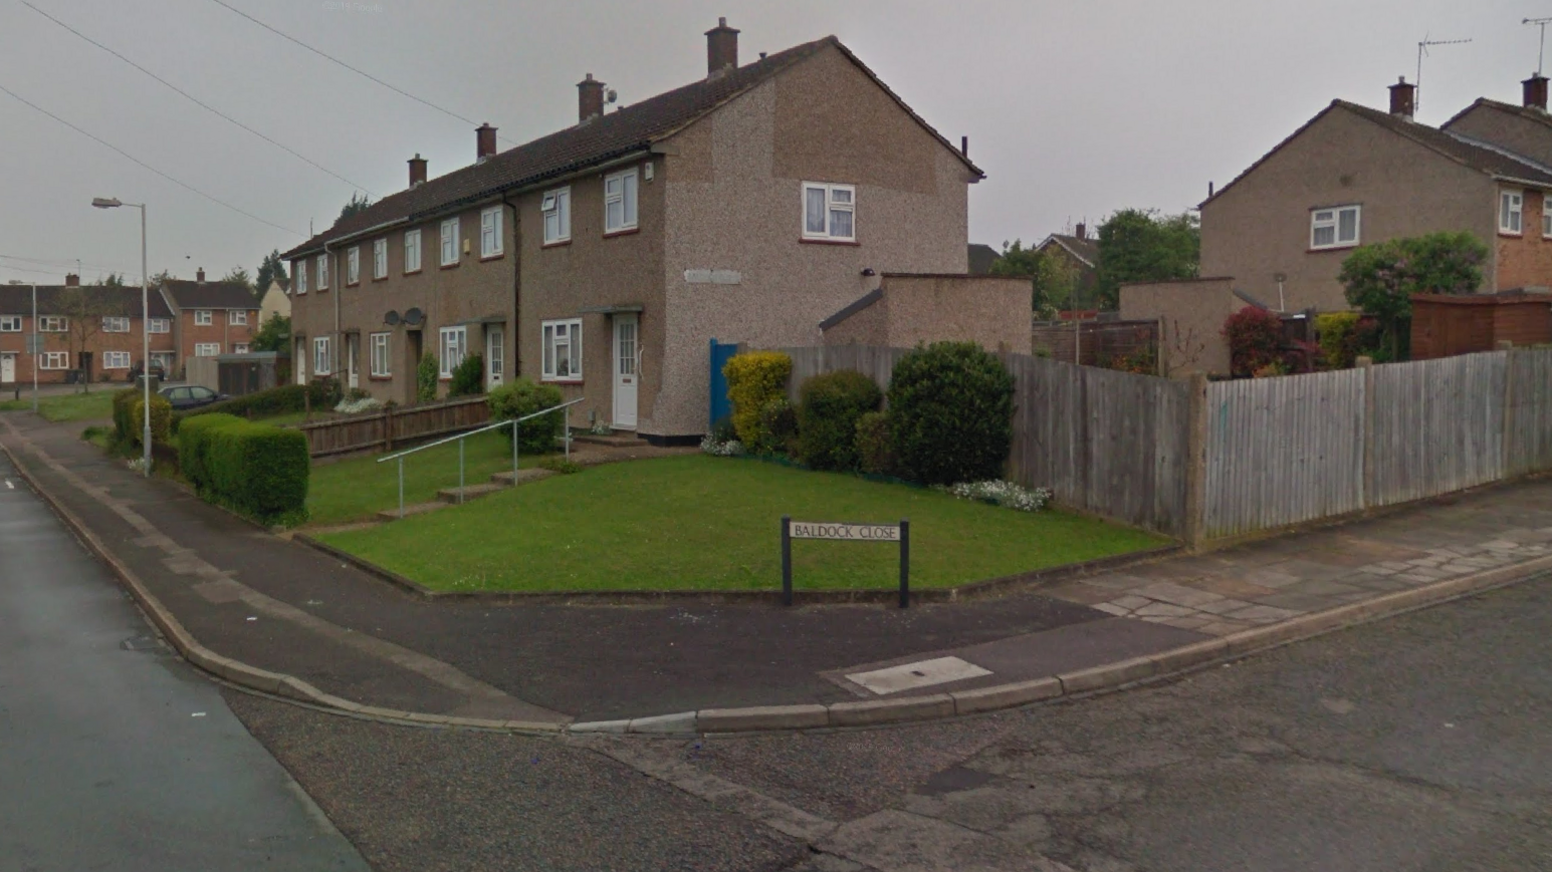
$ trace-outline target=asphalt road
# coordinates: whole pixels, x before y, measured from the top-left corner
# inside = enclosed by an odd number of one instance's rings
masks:
[[[365,870],[365,862],[225,705],[218,688],[160,646],[138,610],[0,457],[0,872],[77,872],[81,870]]]

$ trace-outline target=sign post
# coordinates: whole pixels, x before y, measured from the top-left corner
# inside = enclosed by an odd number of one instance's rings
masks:
[[[780,536],[782,560],[782,598],[784,606],[792,606],[791,540],[796,539],[815,539],[866,542],[890,542],[899,544],[899,606],[906,609],[909,604],[909,520],[904,518],[897,524],[864,524],[793,521],[789,515],[781,518]]]

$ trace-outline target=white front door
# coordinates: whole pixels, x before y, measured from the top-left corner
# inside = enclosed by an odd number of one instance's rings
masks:
[[[0,356],[0,383],[14,383],[16,379],[16,354],[12,353],[7,353]]]
[[[502,385],[504,381],[504,328],[493,326],[486,329],[486,338],[487,392]]]
[[[346,360],[347,382],[348,387],[352,389],[358,388],[359,384],[357,364],[357,356],[360,334],[347,334],[346,339]]]
[[[297,338],[295,342],[295,349],[293,359],[293,366],[297,385],[307,385],[307,344],[305,338]]]
[[[640,352],[638,336],[638,315],[619,313],[614,315],[613,366],[613,405],[612,426],[617,429],[634,429],[637,425],[637,404]]]

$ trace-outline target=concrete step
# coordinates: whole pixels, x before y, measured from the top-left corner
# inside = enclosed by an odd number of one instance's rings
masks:
[[[626,431],[616,431],[607,435],[599,435],[582,431],[573,433],[572,439],[573,443],[580,444],[602,445],[612,447],[632,447],[646,444],[634,432]]]
[[[405,504],[404,511],[404,517],[422,514],[448,507],[448,503],[440,501]],[[399,518],[398,507],[378,512],[377,517],[384,520],[395,520]]]
[[[460,501],[460,488],[456,487],[440,489],[437,493],[438,498],[446,503],[455,504],[485,496],[505,489],[508,485],[491,482],[486,483],[466,485],[462,490],[462,497]]]
[[[516,478],[517,484],[523,484],[549,477],[557,474],[550,470],[538,468],[520,469]],[[514,477],[512,471],[508,470],[491,475],[490,482],[505,487],[512,486]]]

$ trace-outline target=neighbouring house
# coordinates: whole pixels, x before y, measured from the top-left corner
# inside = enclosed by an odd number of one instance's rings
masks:
[[[946,275],[918,275],[886,273],[876,288],[819,323],[824,345],[850,344],[910,348],[918,344],[944,340],[973,341],[992,351],[1030,353],[1031,334],[1028,318],[1029,279],[1021,277]]]
[[[1086,223],[1078,223],[1071,234],[1050,234],[1034,248],[1044,256],[1055,258],[1071,269],[1075,277],[1074,298],[1069,301],[1069,307],[1075,309],[1092,305],[1095,299],[1094,292],[1098,279],[1099,248],[1097,239],[1088,237]]]
[[[240,282],[206,282],[204,269],[198,269],[194,281],[175,279],[166,280],[160,288],[161,294],[173,312],[176,356],[165,364],[170,374],[180,372],[189,357],[213,357],[230,353],[246,353],[258,326],[260,305],[247,285]]]
[[[36,360],[39,383],[61,383],[70,380],[74,371],[94,381],[128,380],[132,367],[143,361],[145,344],[149,338],[152,358],[159,361],[172,354],[174,314],[158,294],[149,295],[149,336],[143,334],[142,289],[138,288],[80,284],[78,275],[67,275],[63,285],[36,285],[37,331],[43,343]],[[0,385],[30,384],[34,376],[34,355],[27,352],[27,337],[34,333],[33,285],[9,284],[0,286]]]
[[[985,275],[990,273],[993,265],[1000,256],[999,252],[991,246],[985,244],[971,243],[968,247],[968,272],[973,275]]]
[[[518,374],[560,386],[568,399],[586,398],[572,419],[607,425],[659,442],[691,441],[706,430],[710,339],[762,347],[817,345],[824,339],[820,323],[878,288],[884,274],[965,274],[968,267],[968,187],[984,175],[968,157],[919,117],[839,40],[831,36],[740,64],[737,31],[722,21],[707,33],[707,75],[677,90],[615,106],[615,93],[589,73],[578,84],[578,121],[564,130],[501,152],[489,124],[476,130],[474,164],[432,179],[419,155],[409,160],[409,185],[289,251],[296,378],[342,373],[382,399],[413,401],[421,355],[433,354],[444,386],[466,354],[482,353],[487,387]],[[1017,317],[1028,334],[1027,288]]]
[[[1201,205],[1201,274],[1234,277],[1239,288],[1288,312],[1313,307],[1327,311],[1349,308],[1338,275],[1343,260],[1357,245],[1442,231],[1469,231],[1491,246],[1483,291],[1552,285],[1552,210],[1543,208],[1543,198],[1552,183],[1552,126],[1526,120],[1545,111],[1545,79],[1534,89],[1527,83],[1527,105],[1511,115],[1481,101],[1439,129],[1414,119],[1415,86],[1403,80],[1391,86],[1389,113],[1337,99]]]
[[[264,292],[259,301],[259,311],[257,324],[261,326],[272,317],[277,315],[281,317],[289,318],[291,313],[291,300],[284,286],[278,281],[272,281],[270,285]]]

